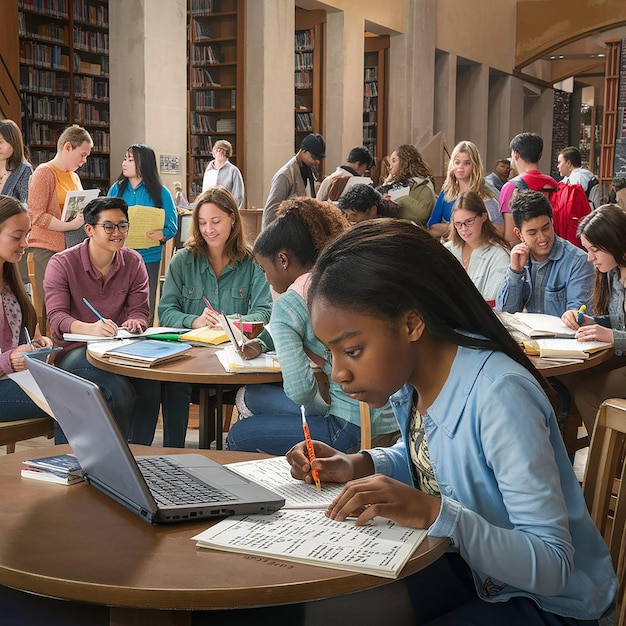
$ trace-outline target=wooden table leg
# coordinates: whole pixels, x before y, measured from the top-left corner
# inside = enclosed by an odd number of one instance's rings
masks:
[[[199,391],[199,449],[209,449],[212,441],[216,439],[216,434],[215,413],[211,410],[211,406],[209,394],[210,387],[202,386]]]
[[[216,402],[215,421],[214,425],[215,433],[216,449],[221,450],[223,447],[223,390],[221,384],[216,387]]]

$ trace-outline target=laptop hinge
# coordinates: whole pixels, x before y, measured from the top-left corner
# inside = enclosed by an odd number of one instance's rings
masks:
[[[137,515],[142,519],[149,523],[152,523],[157,511],[151,511],[139,506],[100,481],[95,477],[85,472],[84,477],[85,481],[106,495],[122,505],[129,510]]]

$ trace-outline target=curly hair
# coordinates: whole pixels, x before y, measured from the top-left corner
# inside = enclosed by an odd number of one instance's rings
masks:
[[[240,214],[235,200],[230,192],[222,186],[215,186],[200,194],[196,199],[192,213],[192,231],[184,246],[191,251],[194,256],[208,255],[208,246],[200,231],[199,220],[199,210],[202,205],[212,203],[234,220],[230,234],[225,244],[223,254],[230,264],[243,260],[246,256],[251,256],[251,250],[247,242]]]
[[[444,193],[445,200],[449,202],[458,196],[460,192],[460,185],[454,173],[455,166],[454,163],[455,159],[459,154],[463,153],[468,155],[472,167],[471,171],[468,191],[476,192],[482,198],[496,198],[495,193],[486,185],[484,174],[484,170],[480,153],[476,145],[470,141],[461,141],[454,147],[449,160],[446,178],[442,186]]]
[[[302,267],[312,266],[322,249],[350,226],[340,209],[331,203],[308,197],[294,197],[282,202],[277,209],[277,219],[261,232],[255,241],[254,254],[266,258],[273,259],[280,250],[286,249],[291,251]]]
[[[394,150],[400,162],[400,170],[396,176],[394,176],[394,181],[399,180],[405,180],[415,177],[428,178],[433,179],[433,174],[429,166],[424,160],[420,152],[412,144],[402,144]]]

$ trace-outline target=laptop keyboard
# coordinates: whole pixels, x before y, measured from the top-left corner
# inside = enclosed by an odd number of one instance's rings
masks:
[[[192,504],[202,504],[216,502],[223,502],[237,500],[237,497],[225,491],[202,482],[187,473],[169,459],[162,457],[145,457],[136,459],[142,473],[154,498],[159,505],[166,506]]]

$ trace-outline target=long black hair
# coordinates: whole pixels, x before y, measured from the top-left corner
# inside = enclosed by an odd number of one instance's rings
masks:
[[[148,193],[156,207],[163,208],[162,195],[162,184],[159,176],[157,167],[156,156],[152,148],[146,144],[139,143],[130,145],[127,151],[132,154],[135,164],[137,176],[141,177]],[[121,172],[117,179],[118,191],[118,196],[121,197],[129,184],[129,180]]]
[[[528,370],[543,388],[556,410],[556,400],[554,392],[547,381],[534,366],[491,309],[455,257],[436,239],[420,226],[405,220],[383,218],[361,222],[354,226],[327,246],[319,256],[313,269],[308,296],[309,304],[322,297],[335,305],[379,318],[396,320],[409,311],[414,311],[422,318],[429,333],[438,339],[457,345],[473,348],[501,351]]]

